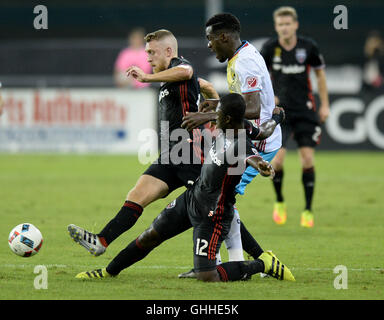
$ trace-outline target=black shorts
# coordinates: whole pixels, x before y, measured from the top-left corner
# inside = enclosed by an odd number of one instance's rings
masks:
[[[195,202],[190,188],[175,200],[170,203],[153,221],[152,226],[159,234],[163,241],[171,238],[193,227],[193,236],[194,270],[197,272],[216,270],[216,255],[219,251],[222,243],[229,231],[233,215],[233,206],[229,206],[224,215],[225,218],[219,219],[215,219],[208,216],[208,213],[202,213],[197,210],[195,206]]]
[[[314,148],[320,143],[321,133],[321,129],[319,121],[316,113],[312,112],[295,113],[288,110],[286,113],[286,117],[285,121],[281,124],[282,134],[282,147],[286,147],[288,139],[291,137],[296,141],[298,147],[310,147]]]
[[[200,164],[181,164],[175,165],[171,163],[165,164],[160,163],[160,158],[151,164],[143,174],[150,175],[161,180],[167,184],[169,189],[169,193],[183,186],[188,187],[192,186],[200,174],[202,165]]]

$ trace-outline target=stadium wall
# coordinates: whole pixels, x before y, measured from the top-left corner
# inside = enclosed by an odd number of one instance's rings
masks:
[[[5,109],[4,113],[0,118],[0,152],[50,152],[73,153],[137,153],[144,144],[148,153],[156,152],[157,148],[156,129],[156,95],[153,89],[145,89],[140,91],[111,89],[3,89],[2,93]]]

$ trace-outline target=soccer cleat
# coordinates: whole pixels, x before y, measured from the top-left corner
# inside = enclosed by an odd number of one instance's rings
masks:
[[[306,210],[301,214],[301,223],[300,223],[302,227],[305,227],[310,228],[314,227],[314,217],[313,213],[310,212],[312,211]]]
[[[274,204],[273,215],[273,219],[277,225],[278,224],[281,225],[286,223],[287,217],[286,205],[285,202],[277,202]]]
[[[107,272],[105,267],[102,269],[98,269],[91,271],[82,272],[78,274],[77,274],[75,278],[80,279],[99,279],[103,278],[112,277],[112,275]]]
[[[190,271],[183,273],[179,274],[178,277],[179,278],[195,278],[197,277],[195,271],[194,273],[194,269],[191,269]]]
[[[279,261],[277,257],[271,252],[273,251],[266,251],[261,254],[259,258],[260,259],[264,262],[264,273],[269,275],[279,280],[295,281],[295,279],[289,268]]]
[[[91,233],[84,229],[75,225],[72,224],[68,226],[68,231],[70,236],[74,241],[78,243],[94,256],[98,256],[102,254],[106,251],[106,247],[101,244],[99,237],[95,234]]]

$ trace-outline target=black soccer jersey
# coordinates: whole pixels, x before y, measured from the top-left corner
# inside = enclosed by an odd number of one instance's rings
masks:
[[[249,138],[244,135],[237,137],[231,137],[222,133],[213,141],[212,146],[209,152],[206,156],[205,161],[202,167],[200,175],[193,187],[193,202],[192,206],[197,208],[200,213],[208,215],[211,211],[211,215],[219,217],[223,215],[225,207],[231,207],[235,202],[235,187],[240,181],[243,173],[246,167],[246,159],[255,156],[259,155],[252,142]]]
[[[169,150],[161,150],[162,153],[170,151],[178,141],[169,141],[173,130],[181,128],[182,119],[186,114],[186,112],[198,112],[198,103],[200,88],[196,77],[194,73],[190,80],[175,82],[166,82],[161,84],[159,95],[159,124],[161,141],[169,142]],[[168,68],[168,69],[180,65],[191,65],[186,59],[177,57],[172,59]],[[191,132],[190,137],[193,141],[193,136]]]
[[[271,74],[273,85],[275,95],[279,98],[280,102],[279,104],[287,110],[299,112],[310,110],[314,111],[316,110],[314,98],[313,99],[310,77],[310,71],[311,67],[316,68],[324,68],[324,60],[315,42],[309,38],[298,36],[296,45],[291,51],[286,51],[279,43],[277,37],[266,42],[262,48],[261,53]]]

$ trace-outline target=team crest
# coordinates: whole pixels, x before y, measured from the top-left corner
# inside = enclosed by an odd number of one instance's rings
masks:
[[[304,63],[305,59],[306,61],[307,54],[306,49],[305,49],[300,48],[296,49],[295,55],[296,59],[300,64]]]
[[[246,79],[248,85],[248,89],[251,89],[256,87],[258,82],[257,79],[257,77],[253,76],[251,76]]]

